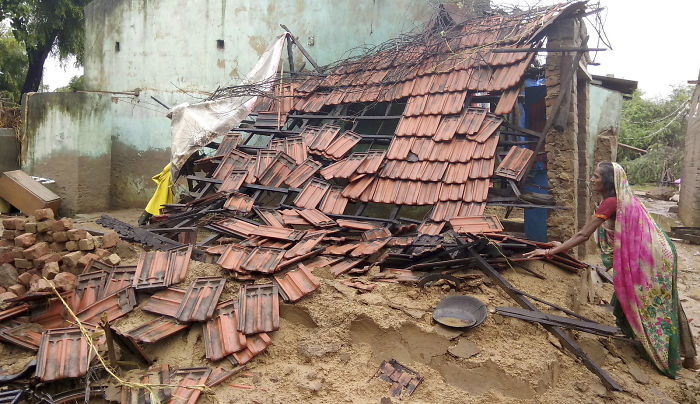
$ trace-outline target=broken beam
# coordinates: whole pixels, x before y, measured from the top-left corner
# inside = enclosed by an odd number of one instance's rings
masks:
[[[315,70],[319,72],[322,72],[322,70],[314,60],[308,53],[303,46],[299,43],[291,32],[284,24],[280,24],[280,27],[284,29],[288,34],[288,38],[290,38],[309,62],[313,65]]]

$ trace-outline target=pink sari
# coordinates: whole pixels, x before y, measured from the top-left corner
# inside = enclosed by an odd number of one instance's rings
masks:
[[[678,302],[676,271],[676,254],[674,246],[642,205],[633,194],[628,184],[625,172],[620,165],[613,163],[615,176],[615,187],[617,195],[617,202],[614,239],[610,245],[613,255],[612,260],[615,294],[627,322],[636,340],[642,344],[649,358],[662,373],[674,378],[679,365]]]

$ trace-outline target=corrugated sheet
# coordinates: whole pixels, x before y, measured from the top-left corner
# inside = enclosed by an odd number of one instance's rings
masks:
[[[218,277],[202,277],[194,280],[190,285],[175,316],[180,321],[186,322],[197,321],[204,321],[210,319],[212,316],[225,283],[225,279]]]
[[[89,351],[87,341],[83,336],[79,328],[75,327],[49,330],[43,334],[37,356],[37,364],[35,375],[43,382],[58,380],[66,378],[74,378],[84,376],[87,372],[92,355]]]
[[[290,302],[295,302],[299,300],[304,296],[309,294],[320,287],[320,283],[316,277],[308,270],[302,266],[299,269],[286,272],[283,277],[279,276],[273,277],[280,288],[284,299]]]
[[[247,335],[275,331],[279,328],[279,302],[278,287],[273,284],[246,285],[242,287],[239,292],[239,313],[237,329]]]
[[[501,162],[496,170],[495,174],[502,177],[520,181],[524,175],[524,171],[529,161],[534,154],[532,150],[515,146],[513,146],[505,157]]]
[[[151,296],[141,308],[144,311],[167,316],[175,317],[178,310],[185,296],[186,290],[174,288],[169,288],[165,290],[157,292]]]
[[[110,296],[106,297],[83,309],[77,312],[76,316],[83,322],[91,324],[98,324],[100,320],[101,315],[106,312],[108,321],[112,321],[125,315],[133,310],[137,304],[133,287],[128,287]]]
[[[203,337],[205,346],[206,358],[215,361],[222,359],[233,353],[238,352],[246,348],[246,336],[237,330],[237,302],[231,300],[218,305],[214,313],[214,317],[203,325]]]
[[[164,316],[150,321],[127,332],[126,335],[142,343],[154,343],[187,328],[188,324],[182,324],[178,322],[173,318]]]

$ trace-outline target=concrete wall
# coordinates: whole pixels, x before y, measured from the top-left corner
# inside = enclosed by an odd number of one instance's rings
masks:
[[[110,97],[98,94],[78,93],[37,93],[23,96],[22,104],[24,132],[26,137],[26,148],[22,168],[30,174],[56,180],[55,192],[62,197],[61,215],[72,215],[78,212],[89,212],[109,209],[109,200],[111,155],[110,150],[111,146]]]
[[[0,128],[0,172],[15,170],[19,168],[18,160],[19,150],[16,134],[14,128]]]
[[[685,143],[684,165],[681,177],[681,188],[679,204],[679,216],[685,225],[695,227],[700,226],[700,85],[696,85],[691,101],[691,105],[688,120],[688,126]]]
[[[428,1],[402,0],[367,0],[330,2],[322,0],[202,0],[196,1],[174,0],[95,0],[85,7],[85,84],[88,91],[127,92],[131,94],[110,94],[109,120],[111,127],[107,139],[110,145],[111,163],[109,181],[113,208],[145,206],[155,188],[150,176],[160,172],[169,159],[170,121],[165,116],[167,110],[152,100],[151,95],[171,107],[183,102],[196,102],[207,93],[217,88],[236,84],[250,70],[274,37],[284,32],[279,24],[285,24],[319,64],[327,64],[345,56],[348,50],[364,44],[377,44],[423,25],[435,11]],[[306,61],[294,46],[295,68]],[[217,40],[224,40],[224,49],[217,48]],[[287,61],[287,53],[283,51],[283,60]]]

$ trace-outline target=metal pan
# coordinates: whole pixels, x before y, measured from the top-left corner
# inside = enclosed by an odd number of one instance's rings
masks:
[[[482,324],[487,315],[487,308],[483,303],[474,297],[457,295],[447,297],[438,304],[433,313],[433,318],[437,323],[454,328],[472,328]]]

